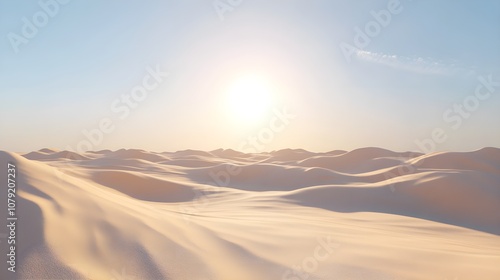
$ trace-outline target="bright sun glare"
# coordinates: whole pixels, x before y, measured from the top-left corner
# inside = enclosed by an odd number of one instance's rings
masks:
[[[262,78],[254,76],[246,76],[236,80],[234,83],[229,86],[227,93],[228,108],[232,117],[235,117],[242,121],[254,122],[262,118],[270,109],[272,102],[272,96],[273,94],[270,85]]]

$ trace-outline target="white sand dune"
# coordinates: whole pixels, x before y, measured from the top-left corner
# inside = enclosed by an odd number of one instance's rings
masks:
[[[314,153],[299,149],[290,149],[258,154],[246,154],[231,150],[197,151],[193,150],[159,153],[133,149],[113,151],[106,150],[81,154],[53,149],[44,149],[22,155],[0,151],[0,164],[5,167],[9,161],[17,165],[17,273],[13,274],[2,267],[0,279],[142,279],[233,280],[280,279],[299,280],[326,279],[500,279],[500,149],[488,148],[466,153],[447,152],[424,155],[416,153],[400,153],[377,148],[363,148],[358,150]],[[6,193],[6,169],[2,173],[2,193]],[[6,201],[2,198],[0,212],[5,220]],[[2,253],[7,251],[7,242],[1,242]]]

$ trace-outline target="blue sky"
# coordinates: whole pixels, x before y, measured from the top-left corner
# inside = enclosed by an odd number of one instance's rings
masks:
[[[472,150],[487,146],[500,146],[500,86],[495,86],[500,80],[500,1],[494,1],[260,1],[256,0],[228,1],[60,1],[0,1],[0,115],[0,150],[27,151],[48,147],[63,149],[91,148],[96,149],[138,148],[157,151],[191,149],[240,148],[253,136],[259,145],[244,145],[261,151],[292,147],[319,151],[376,146],[397,150],[429,150],[432,145],[427,141],[435,129],[441,129],[446,136],[435,142],[435,150]],[[225,93],[240,77],[256,75],[265,80],[273,99],[268,111],[252,123],[244,122],[229,113]],[[124,116],[117,108],[126,104],[121,98],[143,82],[153,69],[169,74]],[[281,129],[264,138],[277,111],[286,108],[295,117]],[[370,41],[346,59],[341,47],[347,44],[356,47],[357,27]],[[474,91],[481,85],[480,78],[493,81],[493,92],[483,86],[484,99],[475,98]],[[44,12],[47,18],[28,39],[23,32],[26,22],[44,21]],[[93,134],[103,119],[111,121],[112,131]],[[388,13],[391,19],[381,24],[372,14],[384,15]],[[461,115],[453,105],[462,103],[471,102]]]

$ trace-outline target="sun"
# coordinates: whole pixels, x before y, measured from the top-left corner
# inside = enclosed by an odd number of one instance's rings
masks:
[[[271,108],[273,100],[273,93],[271,87],[267,81],[259,76],[249,76],[241,77],[233,82],[228,88],[227,93],[227,105],[229,110],[230,116],[236,118],[240,121],[253,122],[260,120],[268,113]]]

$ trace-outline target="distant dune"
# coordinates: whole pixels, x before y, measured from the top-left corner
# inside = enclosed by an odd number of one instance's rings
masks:
[[[45,149],[24,154],[0,152],[1,166],[6,167],[9,161],[17,166],[17,278],[3,267],[0,279],[139,279],[234,280],[391,279],[500,279],[500,148],[485,148],[474,152],[402,153],[370,147],[355,150],[315,153],[300,149],[289,149],[256,154],[221,149],[208,152],[192,150],[158,153],[135,149],[107,150],[82,153]],[[2,193],[7,194],[4,176],[6,171],[2,171]],[[1,242],[2,251],[7,251],[7,242]],[[1,209],[8,208],[2,200]]]

